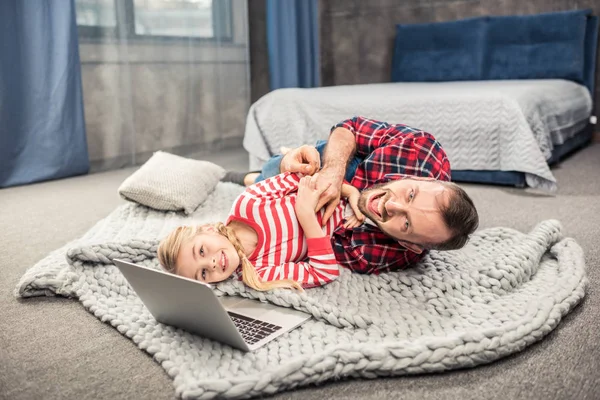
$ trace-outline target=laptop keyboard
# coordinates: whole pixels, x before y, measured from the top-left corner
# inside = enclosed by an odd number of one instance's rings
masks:
[[[254,319],[249,317],[231,312],[228,313],[245,341],[249,344],[253,344],[263,339],[278,330],[282,329],[282,327],[259,320]]]

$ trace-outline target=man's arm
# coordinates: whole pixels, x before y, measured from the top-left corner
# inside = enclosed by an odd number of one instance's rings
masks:
[[[323,170],[330,170],[343,179],[346,169],[351,158],[354,156],[356,148],[355,136],[351,131],[343,127],[337,127],[331,132],[329,139],[323,158]]]
[[[419,140],[432,142],[436,140],[421,131],[401,125],[391,125],[387,123],[360,117],[355,117],[336,124],[332,129],[323,159],[323,168],[317,183],[319,187],[329,186],[322,196],[317,206],[317,210],[325,206],[326,208],[322,221],[324,225],[332,214],[340,199],[340,193],[345,171],[351,158],[355,155],[362,160],[369,158],[372,165],[381,164],[379,168],[373,168],[363,180],[373,181],[383,178],[383,170],[387,173],[402,173],[405,167],[404,162],[411,159],[401,160],[400,155],[412,151],[411,143],[406,142],[407,137],[413,138],[415,133],[421,136]],[[281,160],[280,171],[306,172],[299,169],[302,165],[305,169],[309,159],[315,166],[318,159],[315,149],[308,145],[288,152]],[[437,154],[424,154],[421,161],[423,165],[428,165],[428,158],[437,158]],[[415,170],[416,165],[410,168],[414,175],[422,175]],[[435,160],[434,167],[442,160]],[[428,171],[435,177],[435,171]]]
[[[329,187],[322,195],[315,212],[326,206],[322,221],[323,225],[327,222],[333,213],[340,199],[342,185],[350,159],[354,156],[356,149],[356,142],[355,131],[360,120],[357,116],[339,123],[332,128],[326,148],[323,155],[323,168],[317,183],[319,187]],[[299,172],[311,175],[318,171],[321,163],[318,150],[310,146],[302,146],[288,152],[280,159],[276,161],[272,158],[269,163],[268,171],[272,174],[277,161],[279,162],[279,172]],[[356,170],[356,163],[353,163],[353,169]]]
[[[356,148],[356,141],[354,131],[354,126],[357,120],[357,117],[340,122],[334,126],[331,131],[323,156],[322,161],[316,147],[305,145],[291,150],[285,154],[282,158],[274,157],[268,162],[271,170],[279,161],[279,172],[298,172],[311,175],[318,171],[322,165],[324,170],[328,170],[340,177],[340,188],[349,162],[354,155]]]
[[[325,206],[325,211],[322,220],[323,225],[329,220],[340,200],[342,186],[347,167],[350,160],[354,155],[356,147],[355,136],[351,131],[344,127],[338,126],[331,132],[327,146],[323,158],[323,167],[319,174],[319,180],[317,184],[321,186],[329,185],[329,187],[321,196],[316,208],[318,210]]]
[[[405,177],[408,175],[450,181],[450,164],[446,154],[441,145],[432,135],[422,130],[401,124],[393,124],[361,117],[354,117],[335,126],[334,130],[340,127],[346,128],[355,136],[355,157],[362,160],[361,167],[353,178],[352,184],[360,190],[375,184]]]

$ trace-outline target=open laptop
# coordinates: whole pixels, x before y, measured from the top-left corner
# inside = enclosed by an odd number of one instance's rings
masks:
[[[235,296],[216,296],[211,287],[204,283],[165,272],[152,269],[121,260],[113,260],[146,307],[158,322],[180,328],[190,332],[225,343],[245,351],[251,351],[292,330],[310,318],[310,315],[293,309],[285,308]]]

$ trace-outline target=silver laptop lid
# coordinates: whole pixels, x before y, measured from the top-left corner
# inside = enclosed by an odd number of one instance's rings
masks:
[[[114,259],[115,264],[123,274],[143,303],[158,322],[174,326],[233,346],[248,351],[248,346],[244,341],[223,306],[208,284],[165,272],[141,266],[122,260]]]

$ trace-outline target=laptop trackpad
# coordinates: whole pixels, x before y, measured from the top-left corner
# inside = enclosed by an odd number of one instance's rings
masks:
[[[232,308],[230,307],[235,307],[235,305],[248,299],[238,296],[229,296],[225,295],[227,296],[221,296],[220,295],[219,300],[223,306],[227,309]]]
[[[237,313],[251,317],[260,319],[260,317],[274,310],[278,310],[279,307],[269,304],[260,302],[256,300],[245,299],[242,301],[238,302],[234,305],[228,309]]]
[[[267,303],[264,303],[257,300],[248,299],[237,296],[224,296],[219,299],[226,310],[254,318],[259,318],[272,311],[279,311],[283,308]]]
[[[248,299],[237,296],[225,296],[220,298],[221,302],[226,310],[279,325],[296,325],[311,317],[310,315],[294,309],[278,306],[268,303],[264,303],[257,300]]]

